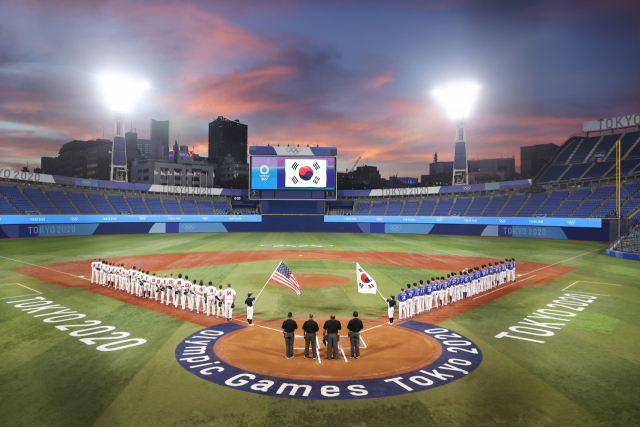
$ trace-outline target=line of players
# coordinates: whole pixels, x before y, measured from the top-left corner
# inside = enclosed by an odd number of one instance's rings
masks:
[[[232,320],[236,297],[236,292],[229,283],[225,290],[221,284],[217,290],[210,281],[206,286],[203,280],[189,280],[188,275],[183,278],[181,273],[174,279],[173,274],[161,276],[133,266],[127,269],[123,264],[110,263],[105,260],[95,259],[91,264],[92,275],[91,282],[140,297],[156,301],[167,306],[172,303],[176,309],[180,303],[183,310],[188,309],[199,314],[202,306],[202,312],[209,316],[222,317],[228,321]]]
[[[435,304],[436,309],[448,304],[452,304],[463,299],[489,290],[511,281],[515,281],[516,262],[514,258],[464,270],[458,274],[453,272],[444,277],[434,277],[425,284],[421,279],[419,283],[408,284],[406,289],[403,287],[397,297],[398,315],[398,320],[402,321],[431,310]],[[389,305],[389,324],[393,324],[393,314],[396,303],[395,296],[391,295],[387,301]]]

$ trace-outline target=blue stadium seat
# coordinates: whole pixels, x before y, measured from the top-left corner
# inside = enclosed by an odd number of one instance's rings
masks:
[[[80,213],[65,194],[61,191],[49,190],[51,191],[46,191],[47,195],[62,213],[68,215],[74,215]]]
[[[601,201],[599,200],[585,200],[569,217],[576,218],[586,218],[600,205]]]
[[[117,195],[109,195],[108,198],[111,203],[115,209],[116,213],[121,214],[128,214],[132,213],[132,209],[130,207],[127,203],[123,196]]]
[[[627,153],[635,143],[640,136],[640,132],[631,132],[624,134],[621,138],[621,155],[625,158],[634,157],[633,153],[631,153],[625,157]],[[615,150],[609,154],[606,160],[615,160],[616,156]],[[635,147],[634,152],[637,151],[640,146],[640,143]],[[616,135],[619,137],[621,135]],[[639,153],[636,157],[640,154]]]
[[[198,201],[197,203],[200,213],[204,215],[214,215],[215,213],[214,209],[211,203],[211,201]]]
[[[167,213],[159,198],[153,198],[147,197],[146,199],[146,203],[149,209],[151,214],[156,215],[166,215]]]
[[[368,215],[371,206],[371,202],[358,202],[356,206],[356,209],[355,214],[358,215]]]
[[[94,205],[100,214],[115,214],[115,212],[103,194],[89,193],[88,196],[91,201]]]
[[[133,213],[140,215],[147,215],[151,213],[145,204],[144,200],[140,197],[134,197],[128,196],[127,200],[131,208]]]
[[[370,214],[371,215],[379,216],[384,214],[387,204],[387,202],[373,202],[373,203]]]
[[[436,200],[434,199],[430,199],[428,200],[423,200],[416,214],[418,216],[431,216],[433,211],[436,204]]]
[[[627,159],[621,161],[620,167],[622,176],[627,176],[629,175],[640,166],[640,160],[636,159]],[[612,168],[606,175],[606,177],[615,177],[616,172],[616,168]]]
[[[640,190],[640,184],[626,184],[622,186],[621,191],[621,198],[625,199],[633,197],[640,197],[640,193],[637,192]],[[638,193],[637,195],[635,194]]]
[[[588,216],[591,218],[611,218],[613,214],[616,210],[616,199],[609,199],[604,201],[604,203]]]
[[[569,141],[562,150],[553,164],[565,164],[570,156],[573,152],[576,146],[577,142],[581,140],[580,138],[574,138],[569,140]]]
[[[577,200],[581,201],[591,194],[592,190],[591,188],[582,188],[577,190],[576,190],[568,196],[567,200]]]
[[[42,191],[38,188],[23,188],[24,193],[37,207],[43,214],[61,214],[58,210],[49,200]]]
[[[67,194],[71,200],[80,211],[83,214],[96,214],[96,211],[87,198],[84,193],[78,193],[68,192]]]
[[[623,216],[627,216],[631,214],[640,207],[640,198],[634,198],[627,200],[621,207],[621,215]]]
[[[17,187],[13,186],[0,186],[0,193],[6,196],[9,201],[22,213],[31,212],[35,213],[39,213],[38,209],[33,205]]]
[[[591,179],[595,179],[602,178],[607,171],[614,166],[614,162],[599,162],[601,163],[596,163],[586,172],[582,178],[584,180]]]
[[[542,203],[547,197],[549,193],[542,193],[538,194],[532,194],[515,216],[519,217],[528,217],[532,216]]]
[[[184,213],[188,215],[199,215],[199,213],[195,204],[195,200],[180,200]]]
[[[543,215],[550,216],[554,210],[559,207],[559,204],[569,195],[569,191],[565,190],[552,192],[536,212],[536,215]]]
[[[164,205],[168,214],[171,215],[179,215],[183,214],[182,208],[180,206],[177,200],[173,199],[164,199]]]
[[[516,194],[511,197],[500,212],[498,216],[509,217],[515,217],[516,213],[522,206],[526,200],[528,196],[521,194]]]
[[[0,214],[3,215],[18,215],[22,212],[20,212],[13,207],[4,197],[0,196]]]
[[[570,160],[571,163],[579,163],[584,162],[587,156],[593,149],[600,139],[599,135],[598,137],[589,137],[584,139],[577,149],[573,156]]]
[[[600,142],[594,151],[594,155],[597,155],[605,157],[609,152],[615,143],[622,135],[616,134],[618,135],[605,135]],[[614,152],[614,160],[615,158],[615,150]]]
[[[559,178],[569,166],[563,165],[553,165],[548,169],[540,179],[538,183],[552,183],[559,179]]]
[[[415,215],[419,205],[419,201],[406,201],[404,205],[404,207],[401,213],[401,215],[406,216],[413,216]]]
[[[451,209],[450,215],[453,216],[460,216],[464,215],[465,212],[469,206],[471,199],[469,198],[458,198],[455,203]]]
[[[589,168],[590,164],[584,163],[580,163],[576,164],[571,164],[568,170],[557,182],[566,182],[574,180],[578,180],[583,173]]]
[[[594,200],[598,199],[600,200],[605,199],[612,195],[615,191],[615,187],[613,186],[606,186],[604,187],[598,188],[593,191],[589,197],[588,200]]]
[[[229,211],[229,206],[227,202],[219,201],[214,201],[215,214],[220,215],[226,215]]]
[[[399,215],[402,208],[403,202],[399,201],[390,201],[388,205],[387,210],[385,214],[387,216],[395,216]]]
[[[466,216],[479,216],[491,198],[487,196],[477,197],[473,200],[467,211]]]
[[[440,199],[433,213],[433,216],[444,216],[448,215],[448,213],[453,203],[453,199]]]
[[[491,199],[486,208],[482,214],[483,217],[488,217],[497,216],[503,208],[505,204],[509,198],[506,194],[501,196],[495,196]],[[522,202],[517,206],[519,208]]]
[[[581,202],[580,200],[565,200],[558,208],[554,213],[550,215],[550,217],[557,218],[564,218],[569,216],[577,207]]]

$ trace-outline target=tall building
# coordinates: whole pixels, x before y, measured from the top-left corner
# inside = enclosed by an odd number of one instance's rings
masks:
[[[159,141],[143,139],[137,138],[136,145],[142,159],[161,160],[168,158],[168,152],[166,157],[164,154],[164,148],[163,144]]]
[[[523,179],[533,179],[552,158],[559,147],[555,144],[550,143],[548,144],[543,144],[521,147],[521,174]]]
[[[41,168],[43,174],[54,175],[58,175],[58,157],[41,157]]]
[[[163,158],[167,158],[169,151],[169,136],[170,124],[169,120],[163,121],[158,121],[152,119],[150,123],[150,140],[159,141],[163,148]]]
[[[215,120],[209,123],[208,142],[208,157],[210,163],[215,163],[219,166],[223,164],[225,157],[230,154],[238,163],[247,163],[248,141],[248,126],[242,123],[238,120],[233,121],[219,115]]]
[[[110,180],[111,166],[111,157],[112,141],[103,139],[86,141],[75,140],[64,144],[59,151],[57,174],[62,176],[88,178],[106,180]]]

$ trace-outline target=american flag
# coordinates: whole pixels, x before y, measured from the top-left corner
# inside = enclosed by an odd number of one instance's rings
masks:
[[[300,286],[292,272],[289,269],[282,261],[275,270],[271,277],[273,280],[287,287],[296,292],[296,296],[300,296]]]

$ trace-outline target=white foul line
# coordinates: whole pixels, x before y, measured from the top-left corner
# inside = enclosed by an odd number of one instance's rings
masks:
[[[20,297],[37,295],[41,295],[43,293],[28,287],[19,283],[10,283],[8,284],[0,285],[1,286],[14,285],[18,285],[22,287],[30,290],[37,293],[33,294],[23,295],[15,296],[0,298],[0,300],[7,299],[19,298]]]
[[[571,284],[562,290],[563,291],[567,290],[569,288],[575,284],[579,282],[580,281],[575,281],[575,282]]]
[[[591,295],[606,296],[611,296],[609,295],[594,293],[590,293],[578,291],[572,291],[572,293],[575,293],[587,295]]]
[[[89,281],[91,280],[80,276],[78,276],[65,272],[56,270],[46,267],[41,266],[18,260],[9,258],[8,257],[0,256],[0,258],[1,258],[21,263],[48,270],[53,271],[64,274],[69,275],[73,277],[79,278],[83,278],[85,280]]]

